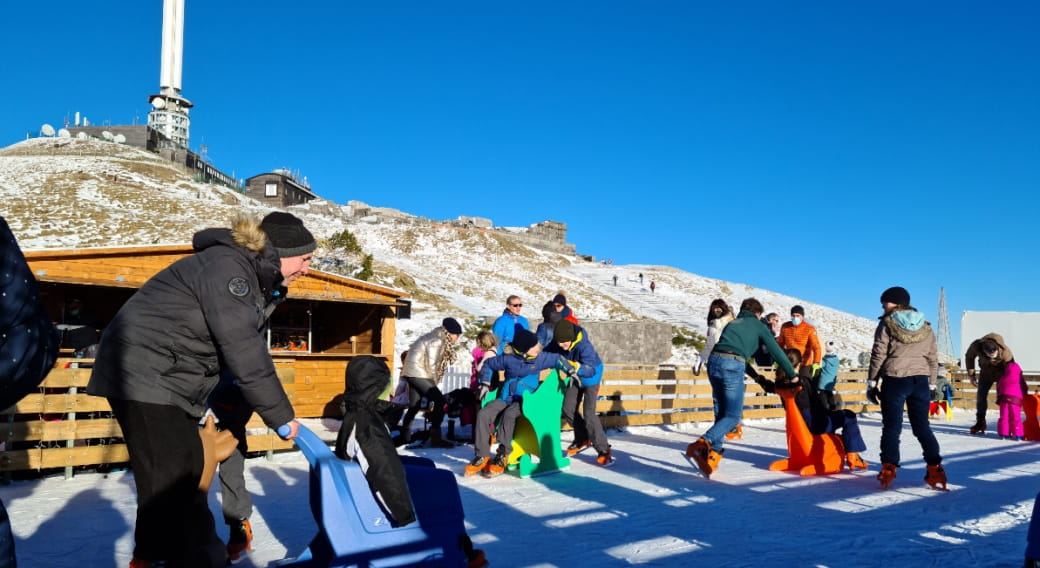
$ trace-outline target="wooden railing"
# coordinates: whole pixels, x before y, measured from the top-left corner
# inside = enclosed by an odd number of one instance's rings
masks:
[[[105,399],[85,394],[92,360],[61,358],[35,394],[29,394],[15,405],[0,412],[0,440],[4,447],[0,455],[0,472],[64,468],[69,476],[75,467],[127,463],[128,455],[121,431]],[[597,407],[605,427],[704,422],[713,421],[712,392],[706,373],[695,377],[690,369],[649,366],[612,366],[605,371]],[[857,412],[881,410],[866,400],[865,369],[853,369],[840,372],[836,390],[845,407]],[[784,418],[780,397],[766,393],[755,383],[747,380],[744,413],[745,418]],[[248,427],[250,452],[267,452],[293,448],[292,443],[281,440],[254,415]],[[976,391],[963,372],[952,377],[955,388],[954,407],[974,410]],[[1040,389],[1040,375],[1026,375],[1031,392]],[[995,408],[996,388],[989,394],[990,408]],[[279,368],[279,373],[288,377],[293,370]],[[770,377],[773,371],[761,370]],[[294,388],[287,383],[287,392]]]
[[[60,358],[39,388],[39,392],[27,395],[16,404],[0,412],[0,442],[4,445],[0,456],[0,472],[65,468],[68,476],[76,466],[93,466],[103,464],[124,464],[130,460],[119,426],[113,415],[106,399],[85,394],[85,389],[90,376],[91,360]],[[249,450],[259,452],[293,448],[292,443],[281,440],[255,416],[247,427]]]

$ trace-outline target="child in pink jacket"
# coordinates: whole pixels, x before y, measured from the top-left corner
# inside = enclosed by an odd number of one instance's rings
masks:
[[[1004,372],[997,382],[997,401],[1000,413],[997,429],[998,435],[1003,439],[1023,440],[1024,431],[1022,416],[1022,399],[1026,390],[1023,383],[1021,367],[1012,359],[1005,366]]]

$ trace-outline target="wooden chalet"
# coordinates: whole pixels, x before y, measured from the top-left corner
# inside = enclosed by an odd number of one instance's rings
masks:
[[[266,333],[272,358],[298,417],[338,416],[346,365],[357,354],[375,355],[394,365],[395,319],[409,316],[411,302],[399,291],[374,284],[314,270],[290,285],[286,301],[273,312]],[[3,412],[9,424],[5,450],[0,456],[0,471],[109,463],[126,461],[125,447],[106,400],[85,394],[91,360],[74,358],[73,349],[63,346],[61,357],[36,394],[32,394]],[[69,301],[77,298],[103,328],[140,286],[160,270],[193,252],[190,244],[58,250],[31,250],[23,252],[40,285],[41,300],[61,329]],[[292,447],[265,429],[254,415],[249,442],[252,452]]]

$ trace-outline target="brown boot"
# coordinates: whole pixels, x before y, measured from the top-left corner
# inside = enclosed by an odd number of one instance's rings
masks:
[[[926,475],[924,479],[933,489],[944,491],[948,491],[947,486],[947,480],[945,472],[940,463],[935,465],[928,465]]]
[[[868,467],[868,463],[863,460],[857,452],[848,452],[846,455],[847,464],[850,471],[861,470],[866,470]]]
[[[890,463],[884,463],[880,472],[877,477],[881,485],[882,489],[887,489],[896,476],[896,470],[898,466]]]

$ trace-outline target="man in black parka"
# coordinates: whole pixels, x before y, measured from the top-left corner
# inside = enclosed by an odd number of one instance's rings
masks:
[[[227,557],[216,533],[205,495],[198,490],[204,460],[197,426],[222,369],[235,378],[245,400],[273,430],[289,424],[291,440],[298,430],[293,409],[281,385],[261,330],[273,304],[286,293],[284,287],[307,272],[316,242],[299,219],[287,213],[274,212],[261,221],[245,215],[237,218],[230,229],[207,229],[194,234],[194,254],[177,261],[148,280],[120,310],[104,332],[86,392],[107,398],[125,437],[138,495],[134,558],[138,566],[197,567],[223,565]]]

